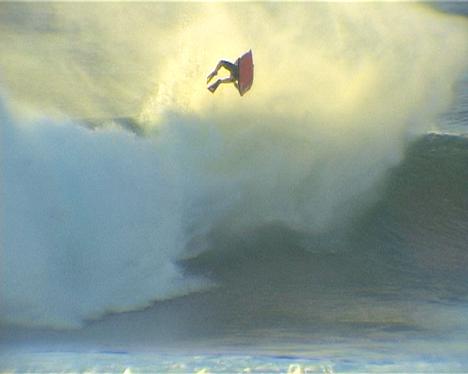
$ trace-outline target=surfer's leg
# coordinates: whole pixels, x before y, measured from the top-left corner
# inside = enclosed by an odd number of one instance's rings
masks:
[[[218,65],[219,66],[218,71],[219,69],[219,68],[223,67],[230,72],[231,75],[235,75],[235,73],[237,69],[236,65],[228,61],[222,60],[221,60]]]
[[[229,78],[219,79],[214,83],[208,87],[208,91],[209,89],[213,94],[219,86],[221,84],[230,83],[234,82],[235,84],[235,80],[231,78],[233,77],[227,77]]]
[[[213,77],[217,75],[218,71],[223,67],[227,70],[229,71],[231,76],[235,76],[237,69],[236,65],[228,61],[224,60],[220,60],[213,72],[208,75],[207,79],[207,83],[209,83]]]

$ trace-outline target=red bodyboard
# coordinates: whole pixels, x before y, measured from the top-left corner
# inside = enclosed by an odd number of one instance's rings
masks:
[[[238,82],[240,95],[242,96],[251,88],[253,81],[253,75],[254,67],[253,62],[252,51],[250,50],[239,58],[238,67],[239,65],[239,78]]]

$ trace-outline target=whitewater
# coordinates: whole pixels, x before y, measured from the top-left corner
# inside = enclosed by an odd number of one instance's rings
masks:
[[[137,363],[126,351],[170,350],[177,346],[207,354],[201,362],[178,357],[164,366],[162,357],[141,370],[192,372],[217,364],[216,347],[241,361],[228,370],[274,362],[282,372],[293,364],[310,365],[310,371],[323,371],[325,363],[341,370],[370,370],[379,365],[403,369],[432,368],[466,369],[467,294],[468,156],[467,93],[468,31],[466,17],[442,13],[422,3],[100,3],[96,4],[60,3],[18,4],[0,4],[0,280],[0,346],[5,353],[14,348],[94,350],[120,364],[117,373]],[[228,85],[211,94],[204,85],[205,77],[221,57],[233,60],[249,48],[254,52],[255,74],[253,89],[242,98]],[[10,356],[1,370],[20,369],[21,356]],[[365,351],[378,341],[378,353]],[[320,356],[310,363],[312,349]],[[40,366],[47,357],[31,360]],[[439,359],[427,359],[437,349]]]

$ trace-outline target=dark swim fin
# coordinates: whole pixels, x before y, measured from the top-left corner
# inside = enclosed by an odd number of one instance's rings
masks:
[[[221,82],[221,80],[217,80],[216,82],[208,87],[208,90],[213,93],[214,93],[219,86]]]

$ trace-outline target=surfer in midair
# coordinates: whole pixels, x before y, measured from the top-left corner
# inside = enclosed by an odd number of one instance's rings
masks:
[[[238,79],[239,81],[239,59],[237,59],[235,63],[230,62],[225,60],[220,60],[215,69],[208,75],[207,80],[207,84],[217,75],[219,70],[223,67],[230,72],[230,76],[225,78],[220,78],[215,82],[208,87],[208,91],[209,90],[214,93],[220,84],[229,83],[233,83],[239,91]]]

